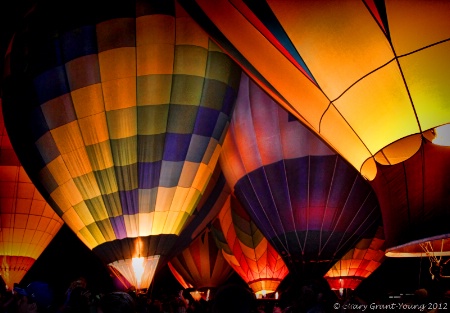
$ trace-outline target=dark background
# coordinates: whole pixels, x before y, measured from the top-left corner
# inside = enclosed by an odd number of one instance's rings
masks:
[[[115,289],[119,286],[110,275],[106,268],[94,254],[85,246],[81,242],[65,224],[22,281],[22,285],[26,286],[30,282],[39,280],[48,282],[52,287],[59,302],[71,282],[82,276],[87,279],[89,289],[94,293],[107,292]],[[438,282],[432,281],[429,272],[430,263],[428,258],[388,258],[374,273],[361,284],[356,293],[368,301],[391,296],[396,296],[407,293],[412,293],[419,288],[427,288],[432,294],[436,288],[450,288],[450,281]],[[20,17],[25,14],[35,0],[18,0],[10,1],[0,0],[0,55],[2,59],[14,30],[20,22]],[[155,275],[150,291],[173,290],[181,289],[179,285],[166,266]],[[232,275],[231,281],[242,281],[236,275]],[[0,73],[3,73],[3,61],[0,61]]]

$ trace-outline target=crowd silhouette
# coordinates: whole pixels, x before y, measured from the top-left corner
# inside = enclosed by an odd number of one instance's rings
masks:
[[[425,312],[432,313],[450,310],[450,291],[442,289],[440,293],[431,294],[425,289],[417,289],[413,294],[407,294],[403,297],[396,297],[388,295],[380,299],[369,299],[365,300],[354,294],[348,294],[344,297],[339,297],[339,293],[332,290],[324,279],[311,280],[289,286],[279,299],[269,298],[257,299],[248,287],[243,284],[231,282],[217,288],[209,301],[203,298],[195,300],[187,290],[166,290],[139,292],[131,288],[125,291],[115,291],[103,293],[92,293],[89,289],[89,285],[85,278],[81,277],[71,282],[64,294],[64,298],[61,302],[54,296],[55,292],[48,283],[39,281],[33,282],[26,286],[15,285],[12,290],[2,290],[0,300],[0,313],[283,313],[368,312],[372,311],[381,312]]]

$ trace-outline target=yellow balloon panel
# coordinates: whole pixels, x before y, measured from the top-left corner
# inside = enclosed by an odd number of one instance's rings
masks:
[[[133,47],[123,47],[105,51],[98,54],[99,62],[99,66],[102,83],[110,81],[114,81],[127,78],[135,77],[137,68],[136,67],[136,49]],[[114,109],[114,107],[110,107],[106,106],[107,111]]]
[[[62,155],[63,160],[66,167],[72,177],[79,177],[87,174],[93,171],[89,161],[88,156],[86,149],[83,147],[76,150],[67,153]]]
[[[135,106],[118,110],[107,111],[106,115],[107,119],[108,126],[108,130],[111,140],[125,139],[137,135],[137,111]],[[135,145],[137,144],[136,141],[133,141],[134,146],[131,146],[128,151],[120,151],[122,157],[118,161],[122,161],[120,165],[126,165],[136,163],[136,159],[137,157],[135,152],[137,148]],[[133,92],[135,92],[135,88],[132,88]]]
[[[394,56],[387,40],[381,32],[376,22],[372,19],[363,2],[350,0],[340,1],[328,1],[325,6],[312,1],[267,1],[274,13],[280,18],[280,22],[321,88],[330,100],[336,99],[349,87],[360,79],[380,66],[392,60]]]
[[[347,122],[373,155],[385,146],[387,142],[393,142],[410,134],[421,133],[414,112],[414,108],[411,104],[400,72],[395,61],[366,77],[360,81],[333,103],[342,116],[344,116]]]
[[[450,62],[443,62],[441,61],[447,59],[450,53],[450,42],[447,41],[401,58],[399,60],[409,91],[411,95],[415,110],[420,122],[421,130],[423,131],[448,123],[450,118],[450,108],[447,101],[450,97],[450,91],[448,87],[448,81],[450,81]]]
[[[0,165],[0,256],[28,257],[34,260],[37,259],[59,230],[63,223],[62,221],[43,199],[22,168],[18,166]],[[0,150],[1,155],[4,150]]]
[[[385,1],[386,5],[386,10],[389,17],[389,29],[395,51],[397,55],[403,55],[441,41],[446,40],[450,37],[450,21],[448,17],[450,14],[450,3],[446,1],[396,0]],[[428,62],[433,62],[433,59],[429,59]]]
[[[137,100],[136,97],[136,77],[127,77],[103,82],[102,85],[104,101],[106,110],[109,111],[127,108],[134,107]],[[107,63],[105,66],[109,66]],[[130,66],[127,63],[126,66]]]
[[[65,165],[64,161],[62,156],[59,156],[47,164],[46,169],[48,174],[51,175],[57,185],[62,185],[66,183],[71,180],[72,177],[71,177],[70,173]],[[42,174],[44,174],[44,171],[42,171]]]
[[[370,153],[351,128],[346,122],[342,120],[341,116],[334,106],[331,106],[325,113],[322,120],[321,131],[322,135],[326,136],[335,143],[334,148],[338,151],[345,150],[347,160],[355,166],[357,164],[363,164],[367,159],[371,157]],[[369,179],[373,179],[376,174],[376,167],[375,170],[370,172],[371,176],[367,177]]]
[[[96,114],[103,113],[104,109],[103,99],[102,84],[94,84],[82,88],[71,91],[70,95],[72,99],[73,105],[77,115],[81,119]],[[90,105],[86,107],[85,103],[89,103]]]

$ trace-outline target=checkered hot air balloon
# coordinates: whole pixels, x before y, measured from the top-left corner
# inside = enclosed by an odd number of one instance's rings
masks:
[[[148,288],[158,263],[164,264],[186,222],[197,206],[215,167],[233,107],[239,82],[240,70],[201,29],[175,1],[77,1],[41,3],[23,20],[24,26],[16,32],[8,55],[4,87],[4,107],[12,142],[32,180],[41,186],[44,197],[82,241],[108,265],[113,266],[137,289]]]

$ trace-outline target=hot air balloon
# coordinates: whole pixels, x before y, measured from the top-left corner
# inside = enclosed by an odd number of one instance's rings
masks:
[[[226,282],[233,272],[233,270],[229,265],[216,245],[216,244],[209,228],[206,228],[189,246],[169,262],[169,267],[176,278],[184,288],[193,288],[193,294],[202,292],[206,296],[208,290],[214,290]],[[181,281],[179,276],[181,276]]]
[[[450,1],[400,1],[396,0],[330,1],[276,1],[219,0],[213,2],[205,0],[179,0],[181,4],[217,42],[223,48],[239,63],[252,78],[291,113],[316,133],[368,179],[376,177],[376,161],[381,164],[396,164],[409,158],[418,150],[422,142],[422,137],[434,138],[433,129],[446,125],[447,131],[437,130],[437,134],[449,134],[450,108],[447,104],[450,93],[447,83],[450,79],[450,63],[447,58],[450,53]]]
[[[363,280],[371,275],[381,264],[385,258],[385,243],[384,230],[382,226],[377,228],[375,233],[372,238],[367,237],[362,239],[337,262],[333,266],[324,276],[332,289],[338,291],[341,297],[347,289],[355,290]]]
[[[44,199],[29,178],[17,157],[12,147],[4,125],[2,110],[2,101],[0,97],[0,275],[8,288],[12,288],[15,283],[19,283],[37,259],[42,253],[63,225],[63,221],[53,210]]]
[[[38,184],[44,196],[73,231],[107,265],[113,266],[137,289],[147,289],[158,263],[166,263],[176,240],[202,195],[216,165],[224,132],[227,127],[239,84],[240,70],[208,37],[175,1],[136,1],[123,2],[93,1],[75,1],[38,4],[24,21],[25,26],[15,34],[7,61],[4,87],[4,110],[12,142],[32,180]]]
[[[213,223],[213,231],[215,235],[216,241],[227,261],[239,275],[251,288],[257,297],[261,297],[276,292],[281,281],[288,275],[289,271],[285,263],[281,257],[259,230],[236,198],[231,194],[219,214],[218,220]]]
[[[380,215],[380,210],[374,191],[364,178],[341,157],[335,154],[331,149],[275,102],[245,75],[242,76],[238,97],[229,130],[225,139],[220,157],[220,164],[228,183],[236,196],[257,226],[284,259],[292,274],[303,276],[323,276],[332,264],[338,260],[368,231],[372,229]]]
[[[439,270],[443,257],[450,256],[450,214],[449,210],[450,202],[450,182],[448,178],[450,174],[450,147],[437,145],[426,140],[417,153],[409,159],[399,164],[390,166],[378,166],[378,175],[371,183],[378,196],[383,218],[386,240],[386,255],[392,257],[429,257],[432,263]]]

